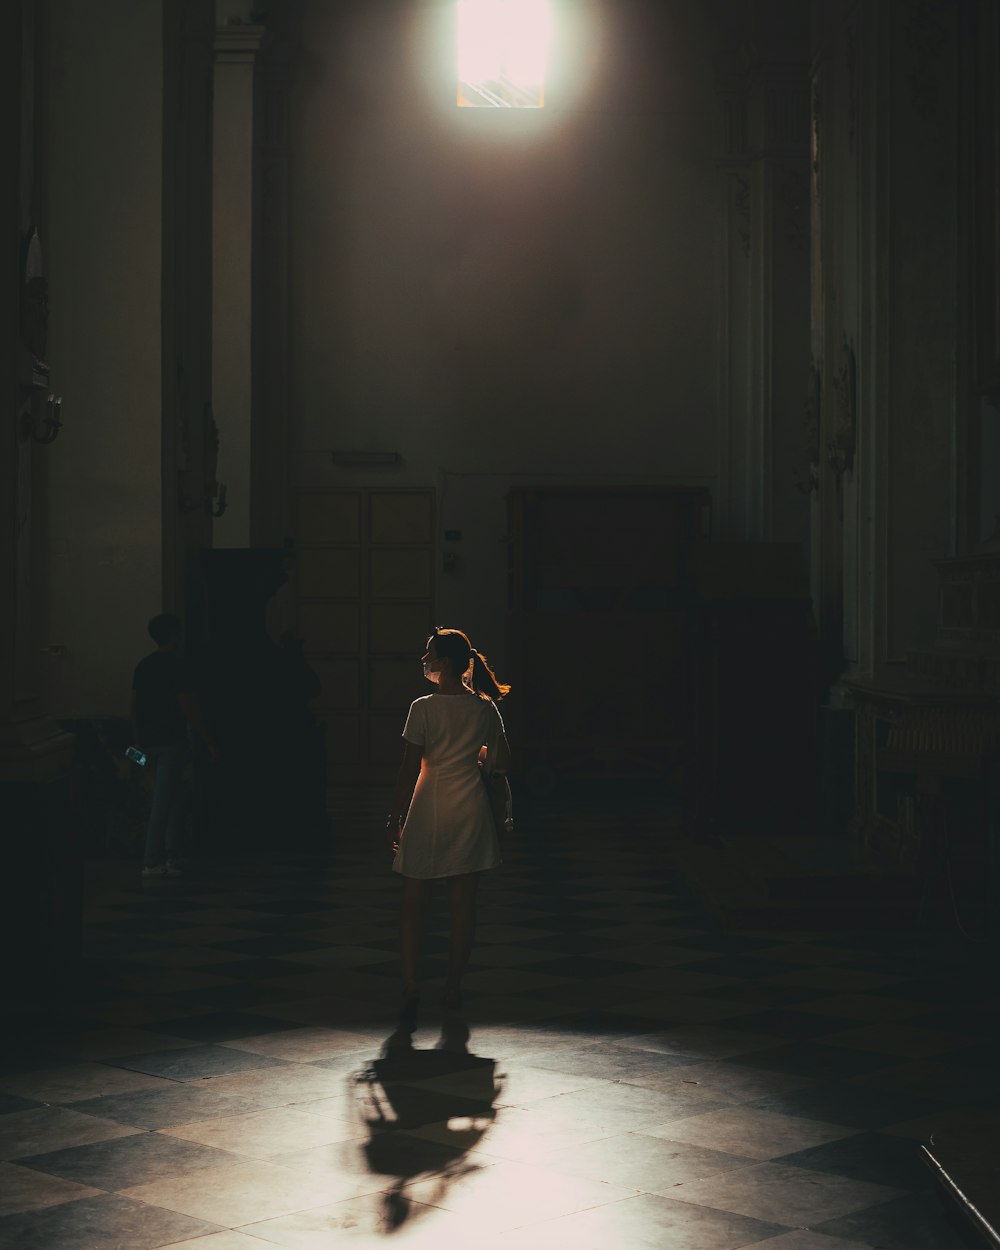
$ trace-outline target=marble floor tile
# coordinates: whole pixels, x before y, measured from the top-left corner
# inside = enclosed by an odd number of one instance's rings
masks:
[[[542,1167],[497,1159],[482,1167],[468,1165],[461,1171],[416,1181],[405,1186],[406,1198],[450,1211],[481,1223],[484,1228],[500,1231],[611,1203],[634,1195],[636,1188],[571,1176]]]
[[[650,1135],[720,1150],[762,1161],[855,1135],[856,1130],[851,1127],[742,1106],[715,1110],[662,1125],[650,1126],[645,1130]]]
[[[169,1082],[166,1087],[86,1100],[69,1105],[69,1110],[138,1128],[159,1129],[203,1119],[237,1115],[261,1109],[261,1105],[251,1098],[221,1095],[196,1084]]]
[[[32,1021],[0,1038],[0,1176],[9,1202],[38,1204],[0,1217],[0,1243],[18,1250],[145,1250],[180,1242],[210,1250],[274,1246],[470,1250],[732,1250],[773,1245],[774,1250],[952,1249],[948,1228],[923,1205],[929,1176],[912,1168],[923,1136],[1000,1093],[993,1004],[975,977],[959,987],[945,952],[935,961],[903,934],[722,932],[675,863],[663,835],[673,817],[597,802],[522,807],[526,836],[505,849],[506,864],[481,882],[479,932],[462,1021],[440,1009],[449,915],[441,890],[431,905],[421,1017],[408,1048],[396,1024],[399,884],[366,834],[388,797],[362,790],[338,797],[337,836],[328,858],[275,853],[204,866],[163,890],[141,890],[132,865],[93,865],[81,1000],[60,1022]],[[545,874],[559,865],[558,892]]]
[[[60,1107],[46,1106],[0,1116],[0,1159],[12,1159],[24,1155],[37,1154],[64,1147],[78,1145],[124,1137],[139,1133],[141,1129],[112,1122]]]
[[[711,1100],[740,1103],[785,1094],[812,1086],[815,1082],[808,1076],[779,1071],[772,1071],[739,1064],[732,1060],[742,1057],[742,1051],[739,1056],[669,1069],[659,1080],[656,1087],[661,1094],[697,1092]]]
[[[219,1166],[234,1160],[225,1152],[195,1143],[173,1140],[158,1133],[150,1132],[18,1158],[20,1165],[104,1190],[118,1191],[162,1177],[184,1176],[210,1166]]]
[[[30,1211],[61,1203],[99,1195],[102,1190],[15,1164],[3,1162],[0,1166],[0,1216],[20,1212]]]
[[[344,1140],[309,1149],[298,1150],[274,1157],[272,1161],[297,1172],[309,1174],[324,1181],[331,1201],[338,1201],[399,1187],[414,1180],[464,1167],[464,1150],[426,1140],[405,1132],[373,1135],[367,1133],[352,1140]]]
[[[311,1062],[337,1055],[359,1053],[370,1049],[370,1043],[364,1035],[335,1029],[314,1027],[304,1027],[295,1029],[284,1028],[280,1030],[256,1036],[248,1034],[233,1038],[222,1044],[245,1052],[264,1055],[290,1062]]]
[[[521,1162],[528,1162],[548,1158],[556,1151],[576,1150],[587,1142],[618,1135],[619,1130],[591,1122],[586,1123],[571,1119],[557,1119],[552,1115],[518,1107],[506,1107],[499,1110],[493,1123],[484,1131],[472,1129],[463,1136],[443,1124],[429,1125],[413,1130],[413,1136],[447,1146],[457,1145],[463,1149],[474,1147],[478,1152],[490,1158]]]
[[[309,1114],[299,1109],[283,1107],[177,1125],[161,1130],[162,1135],[200,1143],[243,1156],[263,1159],[301,1149],[323,1145],[348,1138],[351,1128],[341,1120]]]
[[[263,1250],[260,1239],[235,1230],[222,1231],[179,1242],[173,1242],[168,1245],[156,1248],[158,1250]]]
[[[742,1248],[742,1250],[871,1250],[871,1243],[844,1239],[808,1230],[798,1229]]]
[[[816,1231],[886,1250],[970,1250],[968,1235],[959,1223],[946,1215],[936,1195],[922,1194],[903,1197],[834,1218],[817,1226]]]
[[[917,1142],[905,1137],[894,1137],[885,1132],[868,1132],[791,1153],[773,1161],[809,1170],[829,1172],[854,1179],[870,1181],[904,1191],[925,1191],[932,1187],[932,1179]]]
[[[203,1044],[180,1050],[153,1052],[120,1057],[117,1062],[122,1068],[175,1081],[209,1078],[282,1066],[278,1060],[211,1044]]]
[[[674,1190],[675,1199],[791,1226],[808,1227],[900,1197],[899,1192],[891,1188],[820,1172],[811,1172],[781,1164],[761,1163],[704,1179],[686,1183]]]
[[[327,1190],[321,1177],[295,1171],[267,1161],[250,1160],[203,1169],[187,1175],[160,1179],[122,1190],[124,1197],[156,1207],[160,1207],[221,1226],[231,1228],[324,1204],[328,1201]]]
[[[86,1098],[135,1090],[166,1087],[169,1083],[158,1076],[99,1063],[86,1062],[49,1068],[0,1078],[0,1086],[4,1091],[49,1104],[59,1104],[78,1101]]]
[[[767,1048],[772,1045],[780,1045],[782,1040],[771,1034],[749,1032],[735,1028],[730,1029],[723,1024],[686,1024],[666,1027],[651,1033],[622,1038],[621,1045],[671,1055],[685,1056],[688,1061],[722,1059]]]
[[[617,1203],[518,1229],[487,1242],[481,1250],[579,1250],[583,1247],[598,1247],[602,1250],[692,1250],[734,1250],[788,1230],[782,1225],[646,1194]],[[834,1245],[829,1250],[840,1250]]]
[[[617,1184],[645,1192],[674,1198],[677,1186],[688,1181],[700,1179],[752,1165],[755,1161],[751,1156],[737,1154],[735,1146],[725,1151],[656,1137],[647,1133],[625,1133],[581,1145],[569,1153],[554,1152],[542,1159],[543,1165],[555,1170]]]
[[[26,1212],[0,1217],[0,1245],[18,1250],[102,1250],[141,1250],[220,1231],[217,1225],[173,1211],[148,1206],[118,1194],[108,1194],[50,1206],[38,1211]]]
[[[412,1200],[406,1193],[394,1192],[359,1196],[298,1213],[248,1225],[246,1231],[261,1239],[256,1246],[276,1245],[293,1250],[332,1250],[342,1246],[347,1250],[381,1250],[388,1244],[400,1250],[467,1250],[478,1245],[484,1231],[481,1222]]]
[[[313,1101],[323,1098],[343,1096],[352,1090],[354,1085],[353,1076],[360,1064],[353,1062],[350,1068],[340,1073],[313,1065],[291,1064],[269,1069],[264,1080],[258,1071],[243,1071],[207,1078],[201,1086],[219,1094],[250,1098],[266,1106],[274,1107]]]

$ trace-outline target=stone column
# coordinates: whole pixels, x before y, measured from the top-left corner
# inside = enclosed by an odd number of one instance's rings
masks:
[[[55,381],[47,365],[47,293],[42,245],[35,228],[39,204],[36,166],[38,136],[34,112],[36,63],[35,48],[36,6],[29,0],[20,0],[6,25],[6,34],[0,44],[0,158],[7,173],[0,196],[0,236],[6,241],[0,252],[0,342],[0,393],[5,413],[0,438],[0,509],[4,518],[0,537],[0,785],[45,782],[63,773],[73,757],[73,737],[60,731],[43,707],[39,628],[40,588],[33,557],[37,546],[37,510],[31,498],[36,458],[62,454],[64,447],[39,443],[59,431],[52,423],[57,414],[48,399]]]
[[[252,379],[254,198],[254,110],[256,62],[264,33],[263,26],[231,19],[216,30],[215,48],[213,150],[214,155],[213,200],[212,402],[219,433],[218,479],[228,488],[226,513],[216,522],[215,544],[228,547],[245,547],[251,544]]]
[[[820,512],[818,559],[825,604],[823,622],[829,645],[840,642],[847,671],[876,673],[934,637],[937,621],[938,580],[931,561],[956,551],[959,485],[955,445],[962,399],[959,225],[959,8],[949,0],[858,6],[846,2],[824,7],[814,30],[814,127],[818,132],[818,208],[822,243],[818,269],[814,269],[814,349],[822,352]]]
[[[804,492],[803,403],[809,356],[808,51],[804,26],[779,5],[777,14],[768,6],[752,6],[740,47],[731,49],[720,82],[724,126],[723,171],[723,272],[720,389],[720,531],[733,537],[769,541],[808,542],[808,508]]]
[[[49,398],[52,381],[47,363],[47,295],[37,223],[42,195],[39,130],[35,117],[37,58],[36,6],[33,0],[19,0],[5,14],[4,37],[0,42],[0,161],[7,175],[0,190],[0,410],[0,639],[0,841],[5,866],[0,881],[0,941],[9,954],[6,992],[14,1001],[38,998],[49,1005],[74,982],[80,945],[82,849],[70,783],[75,741],[47,715],[42,694],[39,583],[36,552],[39,508],[31,493],[38,457],[63,453],[64,447],[43,442],[60,433]]]

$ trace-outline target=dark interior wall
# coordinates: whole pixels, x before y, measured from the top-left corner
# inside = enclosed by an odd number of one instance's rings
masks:
[[[292,120],[292,353],[302,483],[336,487],[326,454],[332,447],[398,450],[406,462],[400,481],[433,484],[438,470],[711,481],[716,461],[716,107],[708,6],[648,0],[558,5],[555,77],[543,111],[456,109],[451,4],[384,0],[303,0],[301,34],[302,57]]]

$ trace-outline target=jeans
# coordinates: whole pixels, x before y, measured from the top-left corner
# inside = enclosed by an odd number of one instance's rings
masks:
[[[144,865],[149,868],[163,863],[165,857],[174,854],[180,848],[184,819],[190,803],[190,785],[188,777],[188,766],[190,762],[190,749],[187,743],[148,748],[147,752],[155,770],[153,796],[147,827],[144,858]]]

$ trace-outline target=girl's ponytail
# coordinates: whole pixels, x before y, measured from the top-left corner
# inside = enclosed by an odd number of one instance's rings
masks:
[[[479,695],[490,698],[495,702],[501,701],[510,691],[510,685],[499,683],[484,656],[472,647],[471,651],[472,669],[471,682],[473,690]]]

